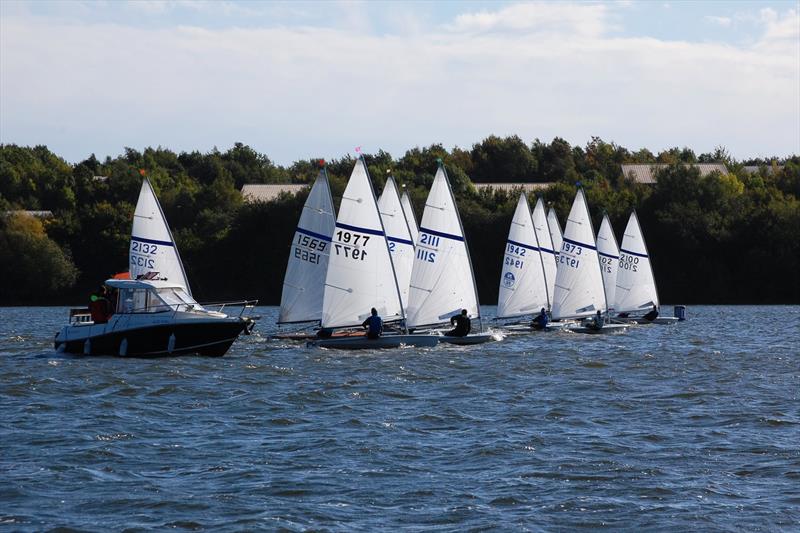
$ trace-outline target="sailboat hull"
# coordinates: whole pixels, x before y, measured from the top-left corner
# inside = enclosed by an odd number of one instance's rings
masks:
[[[377,339],[369,339],[364,335],[357,337],[353,337],[322,339],[313,341],[307,343],[307,347],[318,347],[334,349],[352,350],[375,349],[398,348],[402,346],[427,347],[432,347],[438,344],[440,337],[433,335],[389,335],[383,336]]]
[[[129,324],[128,327],[115,321],[100,325],[67,325],[56,335],[54,346],[57,351],[73,354],[88,355],[118,355],[132,357],[157,357],[185,355],[223,356],[240,334],[248,328],[251,322],[242,318],[214,318],[179,321],[153,325]]]
[[[650,321],[645,319],[641,317],[615,317],[612,319],[616,322],[627,324],[650,324],[669,325],[678,323],[680,319],[676,317],[671,317],[665,316],[663,317],[659,316],[654,320]]]
[[[577,333],[600,335],[605,334],[620,334],[626,332],[629,326],[622,324],[605,324],[601,329],[597,329],[580,325],[564,328],[563,331],[567,331]]]
[[[457,345],[472,345],[481,344],[489,342],[502,341],[503,335],[496,333],[487,333],[485,334],[473,334],[461,337],[443,335],[439,338],[440,342]]]

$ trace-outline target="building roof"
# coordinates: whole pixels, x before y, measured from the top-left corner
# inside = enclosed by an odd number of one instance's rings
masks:
[[[9,210],[2,213],[7,216],[18,214],[22,214],[38,218],[53,218],[53,213],[49,210]]]
[[[242,187],[241,193],[245,202],[267,202],[275,199],[280,196],[283,192],[293,195],[308,187],[308,184],[247,184]]]
[[[621,166],[623,175],[632,179],[635,183],[650,184],[656,183],[656,174],[661,170],[670,166],[666,164],[622,164]],[[717,171],[723,174],[727,174],[729,172],[723,163],[699,163],[690,165],[686,164],[683,166],[691,166],[699,169],[701,176],[706,176],[712,172]]]
[[[521,189],[528,193],[539,190],[545,189],[555,184],[553,182],[539,182],[535,183],[473,183],[478,191],[485,189],[492,189],[496,191],[501,191],[510,192]]]
[[[777,166],[769,165],[747,165],[742,167],[744,171],[750,174],[758,173],[762,167],[766,168],[767,174],[773,174],[777,170],[779,171],[783,169],[783,165],[775,165]]]

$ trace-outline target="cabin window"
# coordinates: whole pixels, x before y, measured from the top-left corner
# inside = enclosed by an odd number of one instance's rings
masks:
[[[175,308],[165,303],[154,290],[147,289],[126,289],[119,289],[118,309],[123,313],[151,313],[168,311]]]
[[[162,289],[158,289],[158,296],[173,310],[185,311],[190,309],[198,309],[200,308],[199,304],[181,288],[166,288]]]

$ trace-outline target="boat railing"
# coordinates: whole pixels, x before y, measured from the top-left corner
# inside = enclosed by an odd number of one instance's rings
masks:
[[[239,301],[217,302],[202,303],[203,308],[221,313],[225,312],[226,307],[240,308],[239,313],[235,316],[242,317],[246,313],[249,315],[258,303],[258,300],[243,300]],[[234,316],[234,314],[229,312],[228,316]]]

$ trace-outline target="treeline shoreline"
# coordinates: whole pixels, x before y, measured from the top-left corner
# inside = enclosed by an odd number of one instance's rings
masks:
[[[563,227],[578,182],[585,188],[596,230],[604,211],[608,213],[619,240],[631,209],[637,210],[648,244],[662,301],[689,304],[800,304],[800,168],[798,155],[771,160],[734,161],[723,149],[698,155],[688,148],[675,148],[654,154],[645,149],[634,151],[594,138],[582,148],[557,138],[550,143],[490,136],[468,150],[437,145],[409,150],[397,160],[385,151],[364,155],[378,194],[389,172],[409,192],[419,218],[440,157],[447,166],[464,224],[482,304],[496,303],[503,248],[519,191],[477,190],[473,183],[554,183],[535,193],[556,210]],[[143,174],[151,180],[176,238],[194,293],[199,300],[258,298],[263,305],[278,304],[290,245],[307,191],[266,202],[245,203],[239,190],[247,183],[311,183],[318,173],[319,161],[311,158],[282,167],[240,142],[226,151],[176,153],[164,148],[126,149],[122,155],[100,161],[93,156],[73,165],[44,147],[0,146],[0,305],[81,305],[102,280],[126,269],[132,216]],[[354,162],[352,155],[326,163],[337,206]],[[622,173],[620,164],[664,164],[655,184],[636,183]],[[722,162],[729,171],[702,176],[693,163]],[[38,218],[19,214],[20,210],[53,212],[50,218]],[[760,165],[755,173],[744,165]]]

